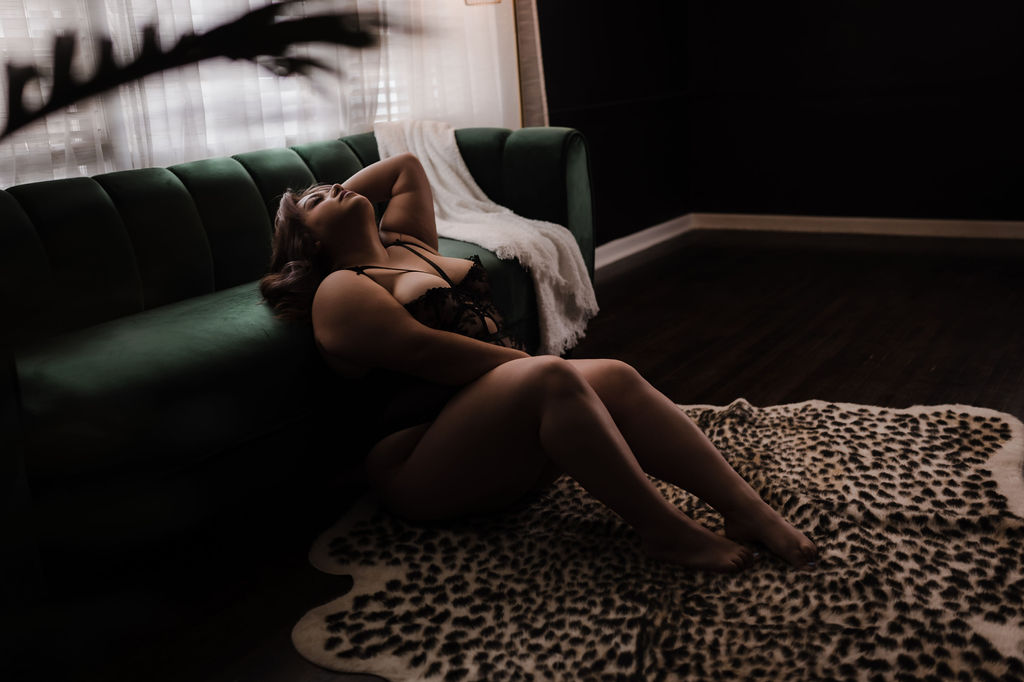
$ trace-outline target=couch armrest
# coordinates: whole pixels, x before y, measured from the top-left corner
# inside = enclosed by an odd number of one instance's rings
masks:
[[[522,216],[558,223],[566,226],[575,235],[592,280],[594,275],[594,212],[587,144],[583,135],[574,129],[561,127],[529,127],[513,131],[506,140],[503,157],[502,190],[506,206]]]

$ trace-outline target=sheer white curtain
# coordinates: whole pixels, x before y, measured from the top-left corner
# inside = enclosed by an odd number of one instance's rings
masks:
[[[462,0],[316,0],[288,5],[288,17],[351,8],[372,16],[387,17],[389,27],[378,50],[305,44],[293,49],[297,54],[317,57],[339,68],[343,76],[279,77],[251,63],[217,59],[150,76],[74,106],[20,130],[0,143],[0,188],[26,182],[177,163],[194,159],[331,138],[371,129],[374,121],[422,118],[447,121],[457,126],[521,126],[514,9],[512,0],[486,5],[468,5]],[[30,107],[47,97],[54,34],[73,31],[79,38],[74,73],[84,79],[93,72],[96,56],[92,36],[111,35],[116,59],[123,64],[139,54],[144,25],[156,24],[163,49],[169,49],[182,33],[201,33],[268,2],[257,0],[0,0],[0,57],[6,62],[35,64],[43,74],[25,90]],[[6,71],[0,73],[0,92],[6,93]]]
[[[409,27],[410,33],[394,33],[381,51],[382,71],[387,75],[380,92],[378,120],[396,120],[408,118],[446,121],[457,127],[476,125],[517,128],[520,124],[515,7],[511,0],[494,4],[467,5],[463,0],[382,0],[386,14]]]

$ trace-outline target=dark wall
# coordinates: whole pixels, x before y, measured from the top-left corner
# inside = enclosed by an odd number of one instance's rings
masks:
[[[686,93],[686,4],[646,0],[628,3],[630,11],[601,12],[602,3],[579,0],[537,0],[550,123],[577,128],[589,139],[597,215],[597,239],[599,244],[687,212],[687,100]]]
[[[689,212],[1024,220],[1024,2],[947,3],[837,2],[750,3],[742,5],[709,1],[668,3],[639,0],[628,4],[629,11],[598,12],[595,3],[581,0],[537,0],[551,124],[577,127],[591,144],[598,216],[599,244]]]

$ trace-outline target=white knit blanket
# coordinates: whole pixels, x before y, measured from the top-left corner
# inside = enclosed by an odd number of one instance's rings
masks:
[[[407,152],[415,154],[423,165],[432,189],[438,234],[443,237],[474,243],[494,252],[502,260],[516,259],[532,276],[536,292],[540,332],[540,353],[558,355],[571,348],[584,336],[587,321],[599,311],[595,294],[577,242],[565,227],[553,223],[525,218],[490,200],[473,179],[458,149],[453,127],[446,123],[427,121],[402,121],[376,124],[374,130],[381,159]]]

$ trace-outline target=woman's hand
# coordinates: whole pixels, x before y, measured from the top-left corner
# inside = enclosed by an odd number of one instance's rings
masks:
[[[342,184],[344,188],[359,193],[374,202],[389,201],[388,205],[381,219],[380,226],[381,231],[412,236],[436,252],[438,244],[432,194],[426,175],[417,157],[408,152],[374,163],[359,171]]]
[[[420,377],[433,382],[450,385],[465,385],[505,362],[529,356],[525,352],[481,341],[455,333],[432,329],[420,323],[382,287],[353,271],[339,270],[327,277],[317,290],[312,312],[314,333],[318,345],[328,354],[346,363],[366,368],[380,367]]]

